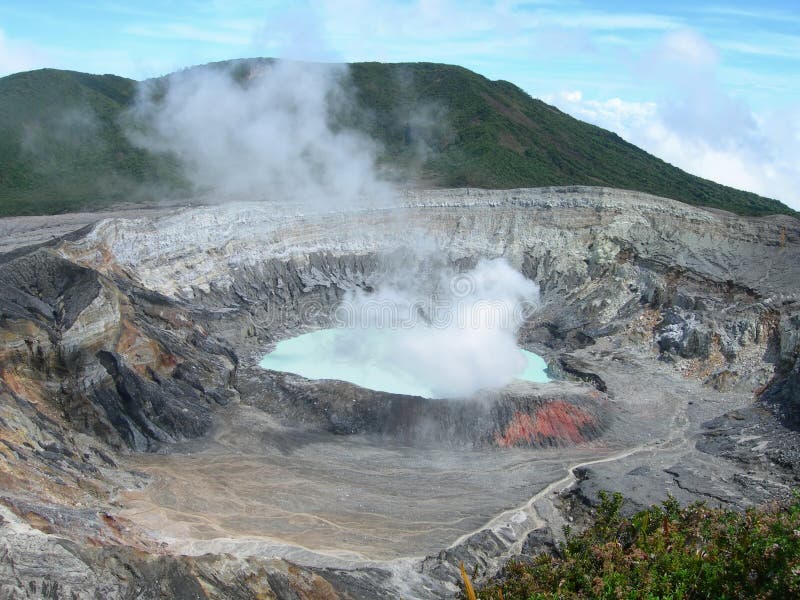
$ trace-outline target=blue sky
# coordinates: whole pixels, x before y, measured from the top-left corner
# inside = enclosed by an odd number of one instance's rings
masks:
[[[506,79],[571,114],[610,129],[665,160],[701,176],[778,198],[800,210],[800,0],[694,2],[505,0],[493,2],[438,0],[400,1],[345,0],[336,2],[221,1],[177,0],[127,2],[99,0],[16,2],[0,0],[0,75],[45,66],[124,75],[139,79],[208,61],[251,56],[273,56],[332,61],[430,61],[460,64],[493,79]]]

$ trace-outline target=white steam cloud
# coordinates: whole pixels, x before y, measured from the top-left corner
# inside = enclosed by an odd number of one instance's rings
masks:
[[[434,294],[427,294],[410,280],[405,285],[397,280],[380,286],[373,294],[359,291],[348,296],[340,307],[338,316],[345,326],[338,330],[334,350],[339,360],[353,364],[372,363],[415,383],[432,397],[466,397],[479,390],[503,387],[526,369],[527,360],[518,347],[516,335],[525,319],[538,304],[539,287],[518,272],[505,259],[482,260],[470,271],[459,274],[439,270]]]
[[[356,113],[355,103],[349,92],[348,74],[346,66],[281,61],[234,64],[227,67],[212,65],[177,73],[164,80],[155,80],[145,84],[132,114],[137,127],[129,134],[134,143],[148,150],[168,153],[177,156],[198,193],[209,193],[221,198],[295,200],[341,206],[356,201],[376,202],[389,195],[391,188],[376,175],[374,142],[355,130],[341,126],[342,118]]]

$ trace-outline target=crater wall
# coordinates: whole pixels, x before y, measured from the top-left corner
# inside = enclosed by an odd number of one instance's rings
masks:
[[[116,494],[153,482],[135,466],[139,453],[169,453],[178,466],[211,439],[222,446],[235,439],[231,454],[269,443],[271,461],[339,436],[360,444],[451,447],[456,440],[478,450],[556,452],[538,455],[554,471],[585,462],[575,483],[571,467],[562,483],[590,505],[601,487],[619,487],[635,502],[657,501],[668,489],[685,501],[703,498],[739,506],[783,495],[796,480],[798,407],[795,401],[800,349],[800,222],[790,217],[745,218],[632,192],[577,187],[498,191],[446,190],[405,192],[394,204],[340,210],[309,205],[241,204],[175,209],[139,217],[107,218],[68,236],[0,255],[0,432],[5,536],[14,536],[14,552],[29,553],[39,543],[59,565],[75,559],[82,544],[136,549],[154,557],[162,546],[143,525],[123,518]],[[547,389],[506,390],[471,410],[455,400],[434,405],[424,399],[376,394],[343,384],[319,384],[257,368],[258,359],[274,342],[330,323],[334,309],[349,290],[370,289],[389,272],[413,265],[423,283],[442,264],[465,271],[482,258],[502,257],[541,287],[541,306],[520,329],[519,344],[546,357],[560,381]],[[448,550],[425,560],[343,568],[336,560],[285,551],[310,569],[284,577],[285,563],[264,566],[271,586],[318,585],[354,597],[376,597],[380,590],[399,590],[398,577],[418,581],[410,597],[426,597],[424,590],[452,590],[460,558],[477,556],[488,572],[522,549],[529,531],[547,524],[555,532],[567,513],[542,495],[546,483],[528,477],[525,490],[502,478],[514,498],[532,498],[515,513],[481,501],[457,510],[474,513],[458,528],[445,527],[434,539],[457,538]],[[156,566],[187,577],[258,570],[255,563],[200,561],[194,566],[170,556]],[[182,547],[221,553],[262,545],[220,545],[226,531]],[[18,581],[52,585],[31,561]],[[71,590],[89,593],[101,584],[87,576],[70,582]],[[97,551],[108,573],[125,552]],[[351,519],[357,508],[341,497],[342,520]],[[413,548],[431,543],[419,530]],[[446,477],[437,465],[430,478]]]

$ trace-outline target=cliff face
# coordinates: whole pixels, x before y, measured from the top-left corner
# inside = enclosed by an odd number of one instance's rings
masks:
[[[338,256],[381,251],[423,242],[455,259],[480,255],[502,255],[519,264],[525,255],[540,259],[550,255],[562,263],[561,275],[573,271],[578,283],[587,279],[591,265],[609,265],[619,254],[640,263],[682,270],[723,283],[730,280],[768,297],[795,287],[796,272],[788,266],[797,251],[797,221],[789,217],[743,218],[721,212],[717,213],[645,194],[610,189],[577,187],[498,191],[476,190],[442,190],[405,193],[396,205],[339,211],[316,206],[245,204],[187,209],[160,217],[101,221],[84,237],[64,245],[61,254],[106,273],[120,267],[147,288],[171,297],[186,298],[207,291],[210,285],[226,288],[234,281],[237,267],[259,265],[267,259],[301,259],[308,267],[307,280],[316,270],[308,258],[317,252]],[[785,263],[787,270],[771,269]]]
[[[407,193],[398,206],[368,208],[346,212],[326,211],[315,207],[240,205],[185,210],[162,218],[103,221],[84,237],[61,245],[56,252],[69,260],[110,277],[120,277],[171,300],[218,311],[211,328],[241,348],[240,333],[225,336],[226,322],[243,318],[259,352],[263,343],[301,326],[301,317],[324,321],[345,290],[369,286],[390,264],[404,260],[392,255],[402,249],[413,259],[437,253],[453,264],[467,266],[481,257],[503,256],[541,287],[544,307],[537,320],[551,319],[548,331],[593,336],[632,316],[621,313],[636,306],[657,311],[646,316],[657,320],[654,332],[659,351],[673,357],[718,362],[708,374],[728,386],[748,375],[731,369],[755,346],[770,348],[762,376],[778,365],[780,373],[790,373],[796,355],[798,326],[791,316],[800,281],[797,220],[786,217],[751,219],[711,212],[643,194],[599,188],[554,188],[510,191],[452,190]]]
[[[61,567],[79,556],[84,568],[99,564],[121,598],[127,588],[116,564],[136,564],[135,582],[151,582],[164,573],[193,579],[207,597],[215,597],[207,583],[263,572],[267,587],[280,597],[325,597],[322,590],[367,597],[393,588],[392,569],[365,573],[302,570],[279,576],[286,565],[220,557],[186,562],[161,547],[158,536],[127,516],[115,492],[145,486],[146,478],[129,459],[142,452],[182,452],[213,438],[238,447],[275,441],[317,436],[366,436],[374,443],[432,447],[527,448],[533,458],[556,446],[565,467],[588,453],[626,455],[583,471],[578,490],[590,501],[598,487],[619,488],[644,504],[671,485],[684,500],[713,497],[738,506],[780,495],[797,472],[797,377],[800,354],[800,223],[790,217],[742,218],[637,193],[600,188],[550,188],[533,190],[408,192],[394,204],[337,211],[312,206],[247,204],[182,209],[134,218],[108,218],[77,234],[0,255],[0,443],[5,519],[0,524],[13,552],[0,559],[0,569],[9,569],[11,559],[40,551]],[[461,270],[499,255],[541,286],[541,307],[522,327],[519,343],[544,355],[567,382],[503,390],[472,406],[462,401],[436,402],[377,393],[336,382],[314,382],[257,369],[258,358],[276,340],[331,323],[335,307],[349,289],[370,289],[388,270],[433,259]],[[460,546],[490,567],[522,548],[525,535],[544,521],[557,526],[554,510],[531,501],[522,518],[495,525],[411,572],[442,582],[454,577]],[[33,581],[42,595],[91,594],[103,588],[96,572],[68,579],[58,589],[45,562],[15,562],[14,582],[1,589],[12,598]],[[241,416],[257,414],[275,428],[269,435]],[[669,466],[661,468],[639,451],[646,448]],[[256,584],[240,591],[242,597],[257,597]]]

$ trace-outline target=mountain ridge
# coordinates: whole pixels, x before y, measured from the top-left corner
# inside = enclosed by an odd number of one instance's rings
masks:
[[[343,116],[343,126],[352,126],[382,144],[377,165],[399,182],[436,187],[472,187],[501,189],[571,185],[603,186],[640,191],[685,202],[746,215],[788,214],[798,217],[798,213],[776,200],[737,190],[687,173],[633,145],[613,133],[574,118],[528,94],[510,82],[490,80],[463,67],[433,63],[389,63],[366,62],[346,65],[359,111]],[[134,103],[140,82],[115,75],[99,75],[42,68],[0,78],[0,215],[52,213],[107,206],[133,200],[151,201],[165,196],[184,197],[191,195],[191,184],[183,177],[177,157],[149,152],[131,143],[122,126],[127,109]],[[237,59],[185,69],[227,68],[241,76],[257,65],[271,64],[275,59]],[[168,82],[172,74],[150,80]],[[419,114],[429,121],[420,125]]]

